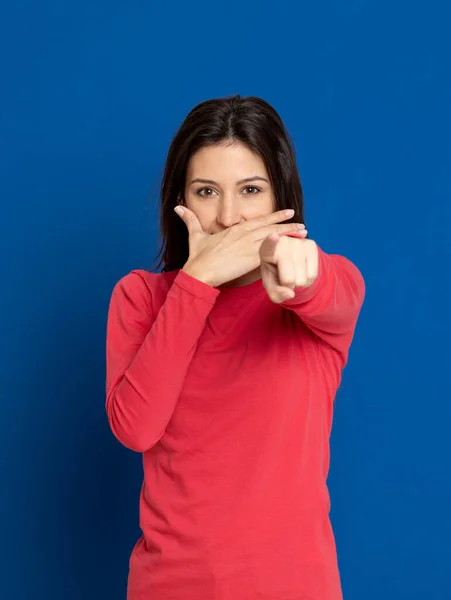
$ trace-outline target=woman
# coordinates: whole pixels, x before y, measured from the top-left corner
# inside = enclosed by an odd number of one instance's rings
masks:
[[[132,552],[128,585],[128,600],[338,600],[342,598],[334,538],[329,518],[329,496],[326,484],[333,405],[365,293],[364,281],[357,267],[343,256],[327,254],[307,236],[303,221],[303,195],[293,148],[279,115],[260,98],[235,96],[203,102],[190,112],[170,145],[161,190],[162,272],[133,271],[120,280],[112,293],[107,330],[107,413],[114,435],[128,448],[143,453],[144,479],[140,501],[140,524],[143,534]]]

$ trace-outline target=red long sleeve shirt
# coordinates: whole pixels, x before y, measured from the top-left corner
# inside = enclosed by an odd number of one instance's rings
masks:
[[[343,256],[325,254],[319,247],[319,274],[312,287],[297,289],[295,298],[278,305],[270,301],[261,280],[243,287],[216,289],[180,271],[160,274],[134,270],[118,282],[112,294],[107,327],[107,413],[113,433],[124,446],[143,453],[144,480],[140,500],[140,524],[143,534],[131,554],[127,600],[341,600],[342,596],[334,537],[329,518],[330,501],[326,482],[329,466],[329,444],[335,398],[365,293],[364,281],[357,267]]]

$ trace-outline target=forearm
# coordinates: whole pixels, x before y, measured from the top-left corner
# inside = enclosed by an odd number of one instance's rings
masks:
[[[319,258],[319,266],[317,280],[308,288],[297,288],[295,297],[282,303],[282,306],[296,313],[303,321],[317,336],[342,352],[346,352],[351,342],[357,319],[365,296],[365,285],[362,275],[356,266],[343,256],[333,255],[328,255],[318,248]]]
[[[121,337],[120,319],[110,325],[109,332],[108,358],[111,365],[116,365],[116,373],[110,370],[107,397],[107,412],[110,425],[116,437],[126,446],[136,451],[143,452],[156,444],[163,434],[172,415],[181,392],[188,368],[192,359],[207,318],[213,306],[218,292],[191,280],[188,276],[179,274],[170,289],[164,303],[141,344],[129,364],[124,364],[128,357],[121,358],[121,343],[115,336]]]

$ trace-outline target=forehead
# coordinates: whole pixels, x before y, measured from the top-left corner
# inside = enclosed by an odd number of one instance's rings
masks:
[[[264,163],[260,156],[251,151],[246,145],[238,142],[225,144],[218,144],[202,148],[192,156],[189,162],[187,172],[187,176],[192,178],[201,177],[207,178],[238,179],[258,175],[268,177]]]

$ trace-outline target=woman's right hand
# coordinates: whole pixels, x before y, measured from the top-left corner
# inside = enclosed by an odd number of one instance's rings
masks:
[[[227,282],[237,278],[257,268],[260,264],[259,249],[265,238],[272,233],[277,233],[281,235],[289,233],[301,233],[306,230],[303,225],[294,223],[284,224],[279,224],[293,217],[294,211],[282,210],[236,224],[221,232],[211,235],[204,232],[196,215],[190,210],[184,206],[176,206],[175,211],[187,225],[189,240],[189,258],[182,270],[188,274],[212,286],[217,287]],[[183,214],[179,212],[182,208]]]

